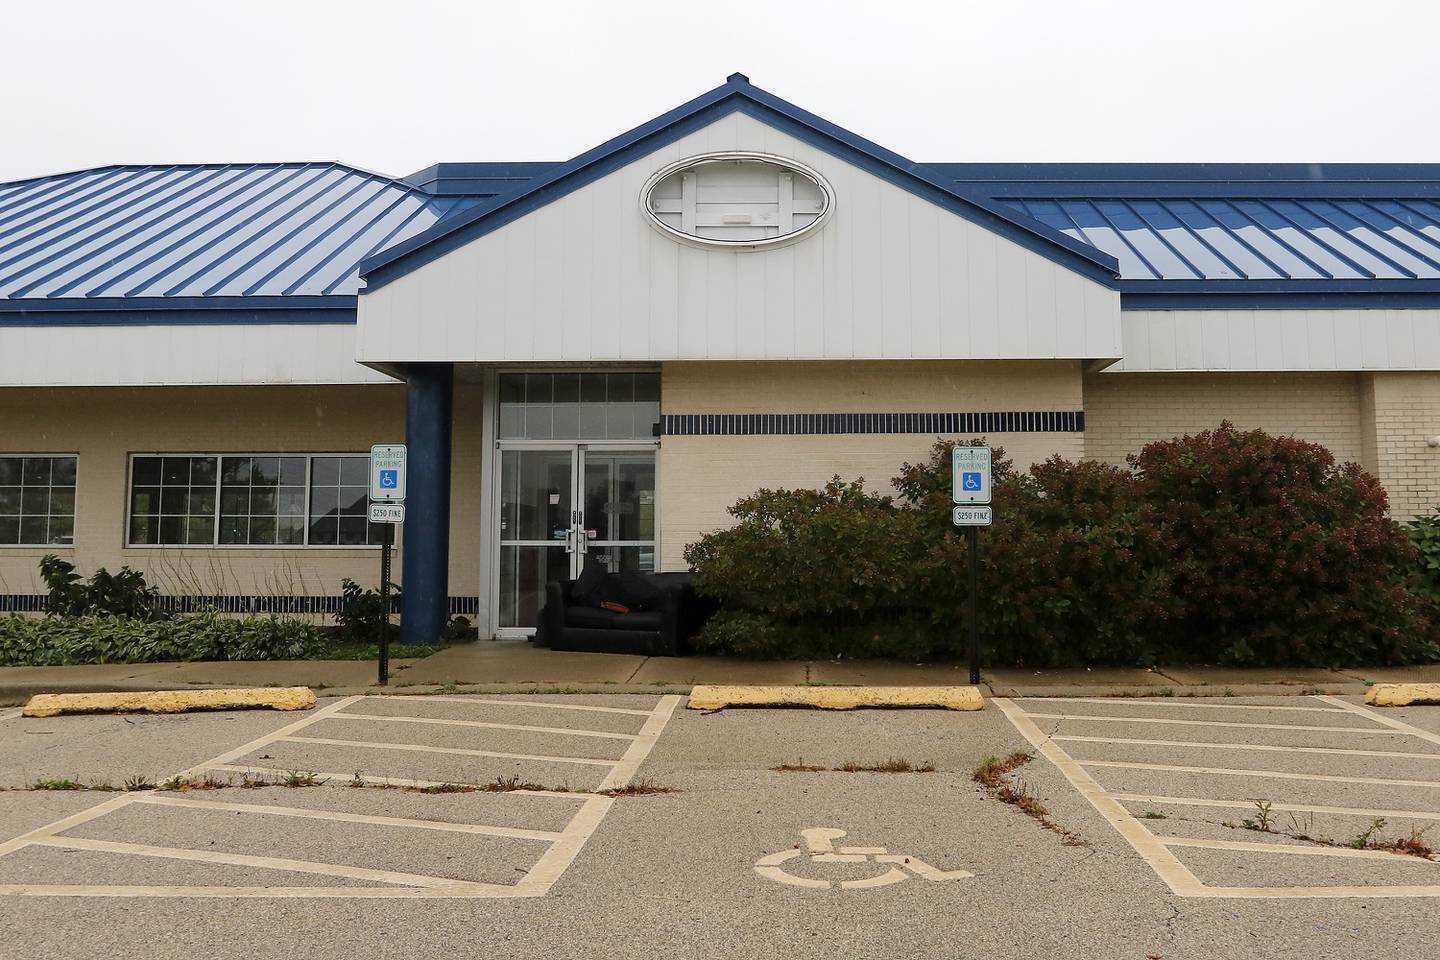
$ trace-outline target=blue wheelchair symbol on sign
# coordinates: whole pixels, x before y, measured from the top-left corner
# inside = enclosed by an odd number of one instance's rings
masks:
[[[381,489],[398,489],[398,470],[390,469],[383,469],[379,471],[379,485]]]
[[[973,472],[967,471],[962,473],[962,490],[969,491],[980,491],[982,488],[982,474],[979,472]]]

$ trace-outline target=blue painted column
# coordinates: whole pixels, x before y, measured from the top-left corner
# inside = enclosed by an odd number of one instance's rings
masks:
[[[448,575],[453,380],[453,364],[412,364],[407,368],[406,415],[406,439],[408,459],[406,513],[403,531],[403,548],[401,642],[405,644],[436,643],[448,620]]]

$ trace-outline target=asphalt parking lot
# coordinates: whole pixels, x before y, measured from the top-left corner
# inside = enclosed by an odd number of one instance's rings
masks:
[[[851,957],[1435,957],[1440,951],[1440,863],[1387,848],[1403,838],[1423,845],[1440,817],[1440,707],[1374,711],[1347,697],[990,700],[980,714],[931,711],[687,711],[673,696],[332,697],[307,714],[244,713],[27,719],[0,712],[0,867],[0,958],[93,958],[142,952],[151,957],[437,957],[475,953],[557,957],[722,956]],[[984,759],[1031,752],[1008,782],[1043,807],[1052,831],[972,780]],[[101,785],[160,784],[179,773],[190,789],[33,790],[39,780]],[[893,760],[927,772],[847,772],[833,768],[886,766]]]

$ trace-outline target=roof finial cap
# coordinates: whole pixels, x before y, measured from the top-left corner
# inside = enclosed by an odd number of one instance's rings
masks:
[[[735,72],[727,77],[727,82],[734,84],[749,84],[749,77],[743,73]]]

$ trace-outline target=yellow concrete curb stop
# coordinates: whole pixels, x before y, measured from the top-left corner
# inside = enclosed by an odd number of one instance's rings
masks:
[[[860,708],[933,708],[969,711],[982,710],[983,702],[979,689],[973,686],[853,686],[849,687],[807,686],[738,686],[698,685],[693,688],[687,705],[689,709],[716,710],[728,707],[803,707],[832,710],[850,710]]]
[[[1440,704],[1440,683],[1389,683],[1372,685],[1366,693],[1365,701],[1368,705],[1393,707],[1422,704]]]
[[[255,709],[300,710],[315,708],[317,702],[314,692],[306,687],[288,687],[103,693],[39,694],[32,697],[23,709],[25,717],[49,717],[64,714],[107,713],[116,712],[176,713],[199,710]]]

